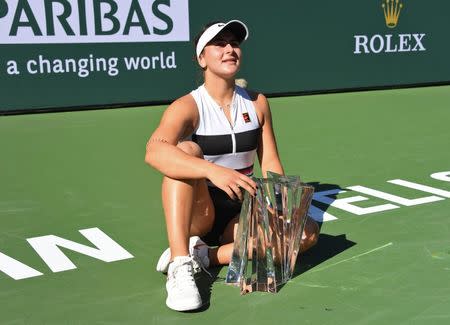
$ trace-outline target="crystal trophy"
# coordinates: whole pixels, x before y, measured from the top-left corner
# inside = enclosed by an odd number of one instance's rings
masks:
[[[257,291],[263,291],[275,293],[292,277],[300,247],[301,239],[309,208],[314,190],[312,186],[301,182],[299,176],[284,176],[274,173],[268,172],[268,178],[255,178],[258,188],[254,198],[245,192],[231,261],[228,268],[225,283],[240,286],[241,294]]]

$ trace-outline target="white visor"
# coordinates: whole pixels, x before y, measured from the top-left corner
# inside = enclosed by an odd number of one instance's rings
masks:
[[[226,23],[219,23],[212,25],[205,30],[199,39],[196,48],[196,53],[197,57],[199,57],[205,46],[217,35],[226,28],[237,37],[239,44],[248,38],[248,29],[246,25],[242,22],[238,20],[232,20]]]

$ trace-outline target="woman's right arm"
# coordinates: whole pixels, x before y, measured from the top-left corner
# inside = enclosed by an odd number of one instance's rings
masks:
[[[168,107],[164,113],[159,125],[150,138],[147,144],[145,159],[146,163],[170,178],[179,179],[200,179],[204,178],[208,179],[218,187],[227,192],[229,196],[233,198],[237,197],[242,198],[239,186],[243,188],[254,195],[256,188],[256,183],[248,177],[234,170],[217,165],[200,158],[189,155],[177,147],[178,142],[183,138],[191,134],[196,127],[198,120],[198,113],[195,101],[191,95],[186,95],[173,103]]]
[[[191,156],[187,154],[176,146],[181,139],[191,133],[194,129],[198,119],[198,115],[195,102],[190,95],[186,95],[173,103],[167,108],[162,117],[159,125],[150,138],[147,144],[146,149],[145,162],[159,171],[166,176],[177,179],[195,179],[206,178],[206,173],[209,163],[199,158]]]

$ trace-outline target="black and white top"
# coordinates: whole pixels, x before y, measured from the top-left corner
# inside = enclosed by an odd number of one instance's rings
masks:
[[[230,105],[230,110],[232,123],[229,122],[223,110],[208,93],[203,84],[200,87],[192,91],[191,94],[195,100],[199,114],[199,123],[197,128],[192,135],[192,141],[196,142],[201,148],[204,155],[204,159],[222,166],[234,169],[248,176],[253,175],[253,167],[255,159],[259,135],[261,130],[255,108],[246,90],[236,85],[233,99]]]

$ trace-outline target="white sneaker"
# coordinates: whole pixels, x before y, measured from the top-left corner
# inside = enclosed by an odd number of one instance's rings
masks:
[[[189,241],[189,252],[194,261],[193,260],[194,273],[198,273],[202,269],[208,268],[210,263],[209,258],[208,252],[209,248],[198,236],[192,236]],[[159,259],[156,268],[157,272],[167,273],[171,257],[170,248],[167,248],[162,254]]]
[[[168,273],[166,285],[167,294],[166,305],[171,309],[178,311],[185,311],[199,309],[202,305],[201,297],[200,295],[194,279],[193,260],[190,256],[176,256],[168,268]]]

